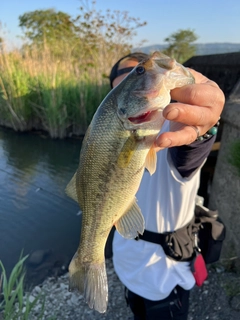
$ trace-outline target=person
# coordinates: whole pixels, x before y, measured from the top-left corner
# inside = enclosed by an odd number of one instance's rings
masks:
[[[194,217],[195,199],[199,187],[200,171],[210,151],[216,137],[208,132],[218,121],[224,105],[224,95],[216,83],[210,80],[203,75],[191,69],[191,72],[195,78],[195,83],[171,91],[172,102],[162,111],[165,118],[163,126],[155,142],[155,146],[157,150],[157,170],[151,177],[146,169],[136,196],[145,220],[145,230],[160,234],[168,232],[173,232],[185,226]],[[186,261],[180,262],[167,256],[161,245],[140,238],[138,241],[125,239],[115,231],[113,241],[113,261],[115,270],[119,278],[126,288],[126,297],[134,316],[134,320],[173,319],[182,320],[187,319],[189,304],[189,294],[196,282],[190,267],[190,262]],[[116,87],[140,61],[149,57],[147,54],[136,52],[123,57],[113,66],[110,75],[110,83],[112,88]]]

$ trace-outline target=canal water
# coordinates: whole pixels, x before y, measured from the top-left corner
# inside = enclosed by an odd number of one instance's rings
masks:
[[[27,264],[27,276],[30,283],[35,284],[40,282],[49,275],[57,275],[65,271],[70,260],[77,248],[79,241],[81,218],[78,205],[65,195],[64,189],[76,170],[78,165],[81,139],[52,140],[44,136],[37,134],[17,133],[10,130],[0,129],[0,258],[9,274],[23,251],[23,256],[29,253],[31,258]]]
[[[48,276],[57,276],[67,271],[67,267],[79,244],[81,221],[81,216],[78,204],[65,195],[65,188],[78,167],[81,139],[52,140],[41,134],[18,133],[0,127],[0,259],[9,273],[20,257],[21,251],[23,256],[30,255],[26,265],[27,269],[27,281],[30,286],[40,283]],[[201,182],[199,192],[206,200],[208,196],[207,191],[208,181],[212,179],[216,158],[210,155],[202,170]],[[107,243],[105,253],[106,257],[111,257],[111,241],[113,233],[112,232]]]

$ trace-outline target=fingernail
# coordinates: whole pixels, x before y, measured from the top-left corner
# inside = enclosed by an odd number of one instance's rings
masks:
[[[161,142],[159,143],[157,140],[157,146],[161,148],[166,148],[170,146],[171,146],[172,142],[172,140],[168,139],[166,139]]]
[[[173,120],[178,117],[179,113],[179,109],[175,108],[176,109],[173,109],[167,113],[166,118],[169,120]]]

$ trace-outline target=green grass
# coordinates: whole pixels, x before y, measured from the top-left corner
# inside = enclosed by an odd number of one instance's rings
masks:
[[[61,48],[67,52],[61,60],[57,60],[47,48],[43,50],[37,50],[26,48],[25,51],[19,49],[8,52],[2,47],[0,50],[0,114],[1,112],[0,124],[12,128],[17,131],[26,131],[34,129],[47,131],[52,138],[62,138],[72,135],[80,135],[84,134],[89,124],[96,109],[99,105],[110,89],[109,83],[106,76],[110,71],[111,66],[116,58],[114,55],[111,61],[103,56],[97,56],[91,65],[88,61],[78,61],[71,55],[71,51],[67,53],[68,48]]]
[[[231,165],[235,167],[239,176],[240,176],[240,140],[236,140],[238,141],[234,141],[230,146],[230,152],[229,161]]]
[[[20,61],[10,53],[4,56],[0,56],[1,65],[3,66],[0,76],[0,99],[1,113],[2,119],[12,126],[14,130],[19,130],[23,131],[26,126],[30,113],[29,106],[26,100],[26,98],[30,92],[29,84],[29,76],[19,63]]]
[[[0,301],[0,317],[2,314],[3,320],[29,320],[31,312],[37,303],[41,301],[42,305],[41,316],[38,318],[41,319],[44,311],[44,303],[43,298],[40,294],[32,301],[29,300],[29,295],[24,294],[24,280],[25,276],[24,267],[24,263],[28,256],[24,256],[26,257],[21,258],[18,262],[14,267],[8,279],[7,276],[6,271],[2,262],[0,261],[1,278],[0,285],[1,298]]]
[[[227,279],[224,285],[224,288],[226,292],[227,296],[232,297],[236,296],[240,294],[240,283],[239,279]]]

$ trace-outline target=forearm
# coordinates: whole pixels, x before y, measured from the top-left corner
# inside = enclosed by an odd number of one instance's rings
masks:
[[[175,166],[183,178],[184,177],[189,177],[198,167],[202,165],[203,162],[209,154],[212,148],[214,141],[215,143],[216,136],[214,136],[202,141],[194,141],[192,144],[175,147],[169,148],[170,155]]]

